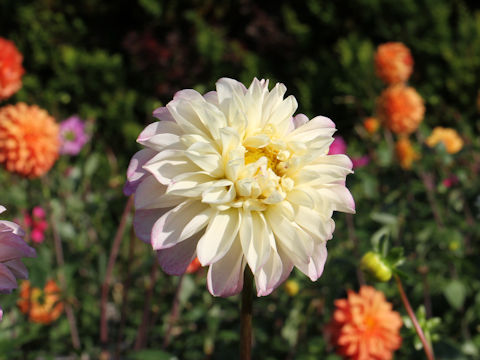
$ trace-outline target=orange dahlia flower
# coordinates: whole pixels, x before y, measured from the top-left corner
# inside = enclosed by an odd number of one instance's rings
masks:
[[[412,163],[420,158],[420,155],[416,152],[408,138],[400,138],[397,142],[395,146],[395,151],[396,155],[401,167],[406,170],[411,169]]]
[[[403,44],[399,42],[389,42],[378,46],[375,56],[375,66],[377,75],[387,84],[394,84],[407,81],[413,70],[414,61],[409,49]]]
[[[380,117],[386,126],[393,132],[397,134],[410,134],[416,130],[424,118],[425,109],[422,97],[418,94],[414,88],[406,86],[402,84],[397,84],[389,87],[383,91],[378,101],[377,110]]]
[[[22,86],[21,78],[25,72],[24,68],[22,66],[23,57],[16,47],[13,42],[0,37],[0,100],[8,98],[19,90]]]
[[[426,139],[426,144],[430,147],[435,147],[438,143],[442,142],[444,145],[448,153],[453,154],[459,152],[463,147],[463,141],[457,132],[457,131],[451,128],[435,127],[431,135]]]
[[[378,129],[380,125],[380,124],[377,118],[373,117],[368,117],[363,121],[363,125],[366,130],[369,134],[374,134]]]
[[[15,172],[28,177],[37,177],[43,175],[51,168],[58,157],[60,143],[59,138],[59,128],[54,119],[44,110],[35,105],[29,106],[24,103],[19,103],[15,105],[8,105],[0,109],[0,163],[3,163],[6,169],[11,172]]]
[[[399,348],[402,340],[399,334],[399,330],[402,326],[402,320],[399,313],[392,310],[392,304],[387,302],[383,293],[369,286],[362,286],[358,294],[352,291],[348,291],[348,298],[335,301],[336,309],[329,327],[332,343],[338,347],[336,351],[347,359],[356,360],[387,360],[392,358],[393,352]]]
[[[28,315],[29,320],[36,323],[48,324],[56,320],[60,316],[63,311],[64,306],[60,296],[60,289],[54,280],[49,280],[43,289],[32,287],[29,280],[22,282],[20,289],[20,297],[17,304],[21,312]]]

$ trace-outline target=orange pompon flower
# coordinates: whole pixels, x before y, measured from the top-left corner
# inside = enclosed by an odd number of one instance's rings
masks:
[[[381,119],[387,127],[393,132],[397,134],[409,134],[415,131],[423,120],[425,111],[424,103],[422,97],[418,94],[414,88],[406,86],[402,84],[397,84],[389,87],[382,92],[377,104],[377,110]]]
[[[0,100],[8,98],[19,90],[22,86],[21,78],[25,72],[24,68],[22,66],[23,57],[16,47],[13,42],[0,37]]]
[[[374,117],[369,117],[365,119],[364,118],[363,125],[366,131],[370,134],[374,134],[379,128],[380,124],[378,119]]]
[[[20,297],[17,304],[21,312],[28,315],[29,320],[36,323],[49,324],[56,320],[60,316],[63,311],[64,306],[60,294],[60,289],[54,280],[49,280],[43,289],[32,287],[29,280],[22,282],[20,289]]]
[[[378,46],[375,56],[375,66],[377,75],[387,84],[394,84],[407,81],[413,70],[414,61],[410,51],[405,45],[399,42],[389,42]]]
[[[59,135],[59,128],[54,119],[44,110],[35,105],[29,106],[24,103],[19,103],[15,105],[7,105],[0,109],[0,163],[3,163],[6,169],[11,172],[15,172],[30,178],[38,177],[44,174],[51,168],[58,157],[60,144]]]
[[[199,257],[195,257],[195,259],[190,263],[185,272],[187,274],[191,274],[196,272],[201,268],[201,264],[198,258]]]
[[[402,326],[402,320],[399,313],[392,310],[392,304],[387,302],[383,293],[369,286],[362,286],[358,294],[352,291],[348,291],[348,298],[334,301],[336,308],[332,320],[328,326],[332,343],[338,347],[336,351],[347,359],[356,360],[387,360],[392,358],[392,353],[400,347],[402,340],[399,331]]]
[[[426,144],[430,147],[435,147],[439,142],[443,143],[448,153],[453,154],[458,152],[462,149],[464,144],[462,139],[457,132],[457,131],[451,128],[435,127],[432,133],[426,140]]]
[[[411,169],[412,163],[420,158],[420,155],[416,152],[411,143],[409,139],[405,137],[401,137],[397,142],[395,146],[395,152],[398,159],[401,167],[405,170]]]

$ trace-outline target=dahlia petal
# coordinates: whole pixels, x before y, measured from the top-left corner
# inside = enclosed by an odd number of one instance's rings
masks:
[[[267,296],[281,284],[284,282],[291,272],[293,268],[293,264],[288,257],[283,254],[272,249],[272,250],[266,263],[259,270],[255,275],[256,286],[257,290],[257,296]]]
[[[152,227],[151,242],[154,250],[160,250],[169,248],[189,238],[204,228],[207,224],[211,216],[212,210],[209,206],[197,201],[185,201],[169,211],[159,218]]]
[[[235,187],[232,182],[229,181],[224,185],[219,181],[214,184],[216,185],[209,188],[202,193],[202,202],[210,204],[225,204],[229,203],[235,199],[236,195]]]
[[[11,233],[0,233],[0,246],[2,250],[0,254],[0,262],[8,261],[16,258],[27,257],[35,257],[36,253],[34,249],[25,243],[25,241],[19,236],[15,234]]]
[[[167,186],[160,183],[153,176],[149,175],[139,184],[136,190],[134,200],[136,209],[166,208],[178,205],[180,203],[185,200],[183,197],[167,194],[166,193]],[[152,196],[153,193],[156,196]]]
[[[261,127],[263,128],[268,124],[268,120],[271,118],[273,110],[274,112],[282,102],[287,89],[283,83],[277,83],[270,93],[266,95],[263,105],[262,112],[262,122]]]
[[[0,233],[3,232],[10,232],[21,237],[22,237],[26,234],[25,233],[21,227],[17,224],[13,222],[4,220],[0,220]]]
[[[166,107],[160,107],[155,110],[154,109],[153,116],[155,117],[162,121],[169,121],[173,122],[175,121],[173,117],[170,113]]]
[[[317,211],[311,208],[303,206],[296,206],[295,211],[295,222],[305,231],[311,235],[314,239],[324,241],[328,240],[332,238],[332,234],[330,226],[325,221],[324,217]]]
[[[210,176],[207,172],[201,171],[203,172],[194,172],[186,173],[179,175],[174,178],[170,184],[167,189],[167,193],[173,195],[179,195],[187,197],[200,197],[203,192],[204,191],[211,187],[215,180],[214,178]]]
[[[330,185],[318,190],[319,195],[325,202],[330,204],[333,210],[345,212],[355,214],[355,203],[353,197],[350,192],[345,186],[341,185],[337,185],[333,184],[335,185]]]
[[[231,245],[230,251],[229,251],[219,260],[210,265],[207,276],[207,284],[209,292],[213,295],[225,297],[237,294],[242,290],[243,286],[244,271],[246,264],[246,262],[242,253],[239,239],[237,238]]]
[[[275,127],[279,134],[283,135],[287,134],[291,124],[291,119],[298,106],[298,104],[294,96],[290,95],[279,104],[273,111],[267,122],[269,124],[271,124]]]
[[[173,178],[187,172],[190,172],[197,167],[185,156],[184,151],[170,150],[164,150],[156,155],[147,162],[143,167],[147,171],[153,175],[159,182],[165,185],[170,184]]]
[[[219,106],[218,97],[217,92],[215,91],[210,91],[203,95],[203,96],[206,101],[217,106]]]
[[[205,171],[209,173],[213,177],[223,177],[224,173],[223,165],[223,161],[220,155],[210,144],[206,143],[197,143],[192,145],[185,151],[185,155],[194,163],[200,168]]]
[[[213,215],[204,234],[198,243],[197,250],[197,255],[200,262],[203,266],[209,265],[223,258],[229,250],[237,236],[240,225],[240,213],[235,209],[231,208],[225,211],[220,211]]]
[[[318,116],[313,118],[309,121],[298,127],[293,131],[286,136],[287,141],[297,141],[308,142],[314,140],[319,137],[331,137],[336,130],[335,127],[335,123],[327,117]],[[303,117],[299,118],[303,121],[304,119]]]
[[[303,185],[308,184],[312,186],[333,183],[341,181],[345,179],[346,175],[352,173],[352,170],[341,166],[321,164],[317,164],[315,165],[310,165],[303,168],[301,172],[297,172],[291,176],[295,183],[296,184]]]
[[[186,270],[190,263],[195,259],[197,242],[201,235],[202,234],[196,234],[191,237],[169,248],[157,251],[157,258],[161,267],[167,274],[174,275],[182,275]]]
[[[137,139],[137,142],[151,149],[156,151],[160,151],[166,148],[181,148],[180,137],[182,133],[181,129],[175,122],[167,121],[158,121],[147,126],[142,132]]]
[[[294,127],[294,129],[296,129],[306,124],[309,120],[307,116],[303,114],[299,114],[292,118],[292,122]]]
[[[265,216],[270,227],[273,231],[278,241],[277,245],[281,244],[285,251],[285,252],[296,266],[299,264],[307,264],[309,261],[310,255],[313,250],[313,239],[301,228],[293,221],[289,220],[285,209],[282,209],[282,205],[272,205],[267,209]]]
[[[236,80],[228,78],[220,78],[216,83],[216,87],[218,98],[220,105],[225,99],[229,99],[235,96],[243,96],[247,91],[246,87],[241,83]]]
[[[310,259],[309,263],[306,265],[301,264],[298,268],[313,281],[315,281],[322,275],[327,257],[327,250],[325,241],[317,241],[314,246],[314,250]]]
[[[134,228],[136,236],[141,240],[147,243],[151,243],[151,239],[152,229],[156,221],[167,212],[172,208],[161,208],[159,209],[136,209],[134,216],[133,223]]]
[[[19,258],[8,261],[4,263],[9,269],[17,279],[27,279],[28,277],[28,271],[26,267]]]
[[[262,215],[257,212],[243,211],[241,216],[242,218],[239,231],[239,236],[243,252],[253,274],[257,273],[258,269],[264,265],[269,258],[271,249],[268,235],[267,226],[265,219]]]
[[[0,293],[8,293],[13,289],[17,288],[16,278],[9,268],[4,264],[0,262]]]
[[[170,101],[167,105],[167,108],[174,118],[176,122],[185,134],[194,134],[199,135],[206,138],[210,138],[208,137],[209,132],[197,115],[194,108],[190,102],[184,99],[181,98]]]
[[[6,211],[6,208],[2,205],[0,205],[0,213],[4,213],[2,212]]]
[[[143,149],[134,154],[134,155],[130,161],[127,171],[127,181],[124,186],[123,191],[126,196],[132,195],[136,190],[138,186],[146,174],[147,173],[145,169],[143,169],[143,165],[148,162],[151,158],[155,156],[156,152],[150,149]]]

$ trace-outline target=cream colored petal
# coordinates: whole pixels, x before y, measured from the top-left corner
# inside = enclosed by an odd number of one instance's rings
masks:
[[[288,257],[281,252],[280,253],[272,249],[268,259],[264,266],[255,273],[255,279],[257,292],[257,296],[264,296],[268,295],[280,285],[290,274],[293,268],[293,264]]]
[[[238,210],[232,208],[225,211],[220,211],[213,214],[204,235],[200,240],[197,247],[197,255],[200,262],[203,266],[209,265],[221,259],[229,250],[234,240],[237,236],[240,225],[240,214]]]
[[[184,173],[175,177],[172,181],[168,187],[166,192],[172,195],[176,195],[188,197],[200,197],[203,192],[211,186],[211,185],[216,179],[212,177],[206,172],[192,172],[188,173]]]
[[[269,226],[273,231],[277,240],[277,246],[281,247],[289,257],[295,265],[302,263],[308,263],[309,261],[310,254],[313,250],[313,238],[294,222],[288,219],[288,212],[283,208],[282,204],[271,205],[265,213],[265,217]]]
[[[353,172],[350,169],[340,166],[324,164],[317,164],[303,167],[301,170],[289,175],[294,181],[298,185],[305,185],[314,186],[338,182],[345,179],[346,175],[347,175]]]
[[[177,206],[166,213],[157,220],[153,226],[152,230],[151,243],[154,250],[166,249],[174,246],[204,229],[208,222],[212,213],[212,208],[197,201],[186,201]]]
[[[318,138],[327,137],[331,137],[334,133],[336,131],[334,122],[328,118],[321,116],[317,116],[296,129],[290,133],[286,137],[286,141],[298,141],[309,142]]]
[[[290,96],[285,99],[277,107],[272,113],[267,122],[267,124],[273,125],[278,135],[283,137],[288,133],[291,123],[291,119],[298,106],[298,104],[294,96]]]
[[[136,190],[134,200],[136,209],[168,208],[177,205],[185,200],[185,198],[164,193],[168,187],[158,182],[152,175],[148,175],[139,185]]]
[[[206,143],[195,143],[188,148],[185,152],[185,156],[187,157],[200,168],[205,171],[209,173],[213,177],[218,178],[223,177],[224,173],[223,160],[219,153],[210,144]]]
[[[227,204],[231,202],[235,199],[236,195],[235,187],[232,182],[226,180],[226,184],[217,184],[221,182],[216,183],[211,187],[206,190],[202,193],[202,202],[210,204]]]
[[[164,150],[156,155],[147,162],[143,167],[147,171],[151,174],[161,183],[165,185],[170,184],[175,177],[188,172],[197,171],[201,171],[201,169],[185,156],[185,152],[177,150]]]
[[[151,124],[146,127],[142,132],[137,139],[137,143],[138,142],[143,145],[156,151],[160,151],[166,148],[177,148],[181,145],[179,142],[179,137],[182,133],[181,129],[175,122],[167,121],[160,121]]]
[[[296,213],[295,222],[304,230],[312,236],[312,238],[324,241],[328,240],[332,238],[332,234],[330,224],[326,223],[326,218],[320,213],[314,209],[308,207],[302,206],[296,206],[295,213]]]
[[[327,253],[326,242],[316,242],[308,264],[301,264],[296,267],[306,275],[313,281],[315,281],[322,275],[327,257]]]
[[[242,290],[243,286],[244,273],[246,262],[243,255],[238,237],[233,243],[229,251],[219,260],[210,265],[207,276],[207,283],[208,289],[212,295],[226,297],[237,294]]]
[[[195,134],[200,135],[208,139],[210,136],[209,132],[200,119],[194,109],[193,105],[190,101],[179,98],[171,101],[167,104],[167,108],[172,115],[184,134]]]
[[[243,252],[252,271],[255,275],[259,268],[263,266],[268,259],[271,249],[268,236],[266,220],[264,219],[263,215],[258,212],[242,211],[242,219],[239,231],[239,234]]]

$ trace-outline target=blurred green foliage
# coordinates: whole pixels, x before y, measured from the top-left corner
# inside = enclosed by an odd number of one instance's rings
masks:
[[[82,348],[72,350],[69,325],[65,315],[49,327],[31,323],[15,308],[16,294],[1,297],[6,319],[0,324],[0,359],[36,359],[75,354],[96,360],[103,351],[128,359],[223,359],[238,356],[238,298],[215,299],[205,290],[205,272],[183,277],[178,318],[171,331],[171,342],[162,350],[173,299],[179,280],[159,272],[153,287],[152,306],[149,310],[148,335],[143,346],[135,346],[147,296],[154,259],[149,247],[125,233],[114,272],[112,289],[108,303],[109,343],[102,348],[99,340],[100,294],[111,245],[126,200],[121,191],[129,158],[138,149],[134,139],[152,119],[151,111],[168,102],[179,89],[192,88],[202,92],[213,90],[216,79],[227,75],[249,84],[254,76],[283,82],[297,98],[301,114],[331,116],[348,145],[349,156],[369,155],[372,161],[347,180],[358,205],[356,216],[336,215],[337,230],[329,246],[329,256],[323,277],[315,283],[295,271],[291,276],[301,285],[299,294],[290,298],[281,287],[268,297],[255,300],[255,332],[254,359],[338,359],[322,333],[333,312],[333,300],[345,296],[345,289],[358,289],[361,276],[357,271],[361,255],[371,249],[371,238],[381,227],[390,227],[392,245],[404,247],[407,258],[403,270],[410,277],[404,282],[415,308],[425,303],[426,318],[433,316],[442,318],[435,347],[438,359],[477,359],[480,353],[480,283],[478,261],[480,231],[479,220],[480,123],[477,102],[480,80],[480,7],[475,1],[447,0],[359,0],[338,2],[312,0],[275,2],[192,0],[173,1],[25,0],[0,1],[0,36],[13,40],[23,54],[26,73],[21,91],[5,103],[25,102],[45,107],[59,121],[75,113],[92,122],[92,140],[77,158],[62,157],[45,179],[31,181],[0,171],[2,205],[7,206],[10,219],[39,204],[45,207],[63,242],[66,266],[57,267],[50,225],[45,243],[36,246],[39,258],[27,261],[32,283],[41,286],[48,279],[65,273],[68,285],[64,297],[74,307]],[[377,44],[398,40],[410,47],[416,65],[410,82],[426,101],[426,118],[419,131],[417,147],[421,149],[423,159],[409,172],[398,168],[390,138],[381,133],[368,137],[361,127],[361,121],[374,113],[376,98],[384,86],[375,76],[373,58]],[[457,155],[447,154],[443,148],[427,149],[421,142],[437,124],[456,128],[465,140],[465,149]],[[404,343],[395,358],[402,359],[422,358],[408,329],[403,329]],[[403,311],[394,284],[377,284],[398,311]],[[460,180],[458,184],[448,188],[441,182],[453,174]],[[433,210],[439,214],[442,224],[435,221]],[[432,205],[427,189],[434,195],[436,203]]]

